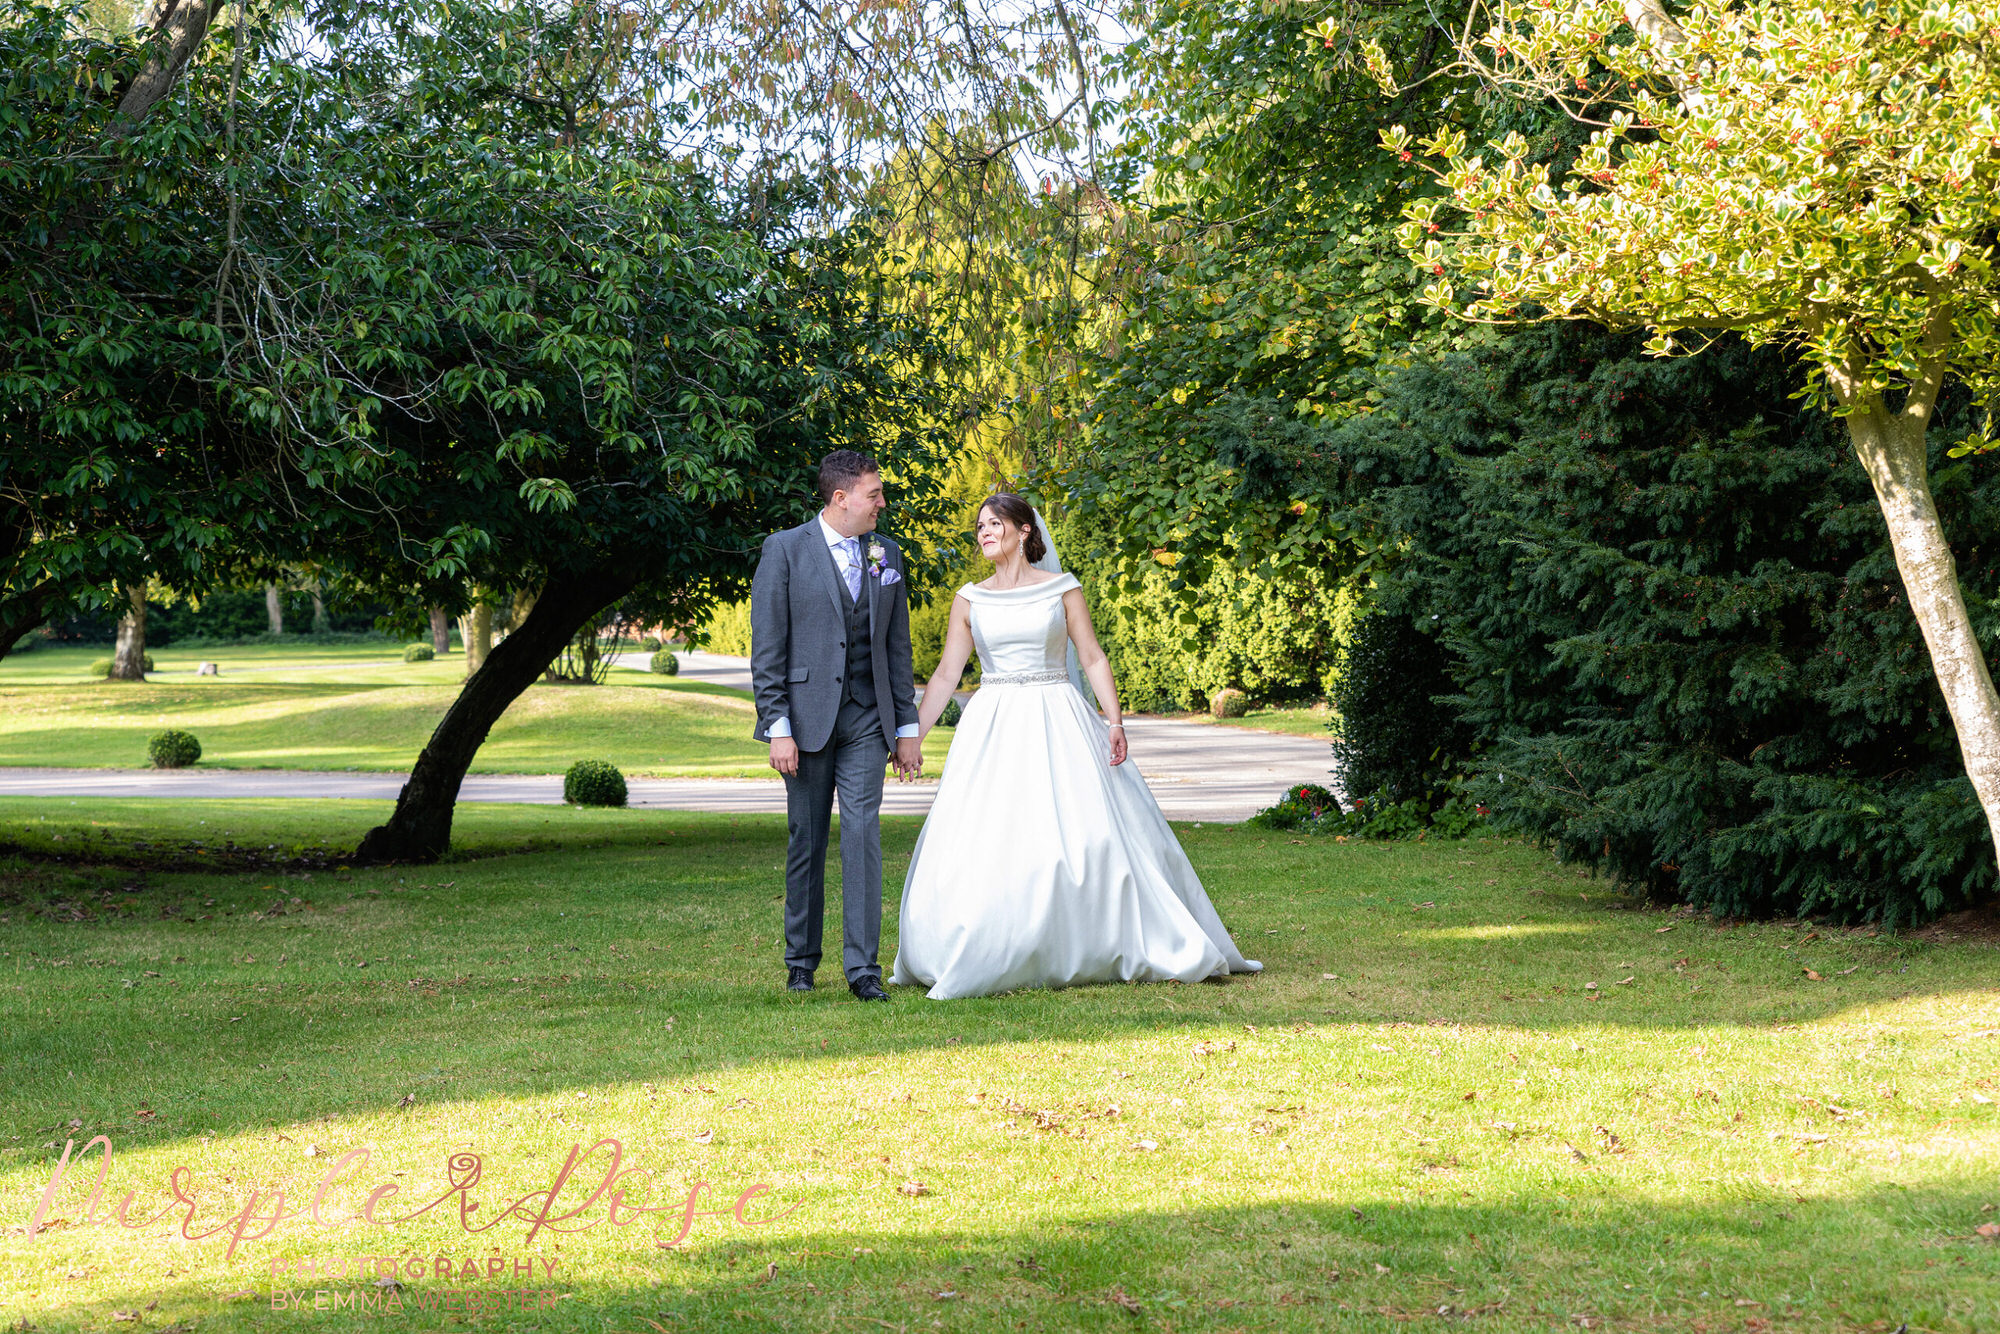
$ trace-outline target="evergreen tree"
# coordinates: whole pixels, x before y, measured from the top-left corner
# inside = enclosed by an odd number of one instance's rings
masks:
[[[1385,552],[1381,600],[1422,617],[1456,658],[1457,707],[1478,749],[1471,794],[1560,852],[1653,895],[1735,914],[1808,913],[1902,922],[1956,909],[1992,891],[1993,851],[1870,490],[1838,420],[1795,404],[1801,372],[1781,354],[1728,341],[1691,360],[1646,359],[1638,339],[1576,324],[1527,330],[1470,354],[1418,366],[1388,383],[1384,408],[1327,434],[1321,478]],[[1947,461],[1948,419],[1932,435],[1939,505],[1953,531],[1968,534],[1959,562],[1968,605],[1990,626],[2000,572],[2000,469],[1992,460]]]

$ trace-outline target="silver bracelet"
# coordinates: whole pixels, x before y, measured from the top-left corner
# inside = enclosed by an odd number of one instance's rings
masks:
[[[1107,725],[1110,727],[1123,729],[1125,725],[1121,722],[1114,722]]]

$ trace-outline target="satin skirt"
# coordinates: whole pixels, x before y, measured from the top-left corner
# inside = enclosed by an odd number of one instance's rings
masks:
[[[1018,989],[1115,982],[1199,981],[1214,975],[1261,970],[1261,963],[1245,959],[1231,939],[1133,761],[1109,765],[1109,728],[1068,681],[1051,684],[989,686],[976,692],[965,706],[929,816],[920,834],[903,889],[892,985],[926,987],[932,1000],[982,996]]]

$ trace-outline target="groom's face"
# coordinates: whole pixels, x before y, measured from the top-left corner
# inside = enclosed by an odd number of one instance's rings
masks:
[[[847,536],[859,536],[872,530],[886,505],[882,480],[879,473],[860,474],[849,488],[836,492],[828,508],[832,525]]]

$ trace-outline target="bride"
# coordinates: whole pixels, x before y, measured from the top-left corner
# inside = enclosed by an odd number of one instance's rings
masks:
[[[979,688],[964,708],[936,797],[915,849],[901,898],[899,944],[890,983],[927,986],[933,1000],[1112,981],[1194,981],[1263,967],[1243,957],[1230,938],[1129,754],[1110,667],[1095,635],[1079,582],[1059,566],[1035,510],[1021,497],[1001,492],[984,501],[976,537],[994,576],[957,590],[942,658],[924,693],[918,719],[924,734],[938,721],[975,646],[984,668]],[[1080,666],[1109,716],[1108,724],[1085,702],[1075,670]]]

